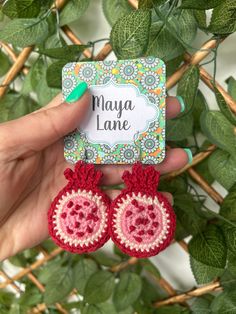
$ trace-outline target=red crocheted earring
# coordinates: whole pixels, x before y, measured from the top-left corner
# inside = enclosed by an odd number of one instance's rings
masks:
[[[141,163],[136,163],[132,168],[132,173],[125,171],[122,177],[127,187],[121,193],[111,204],[109,218],[109,224],[111,237],[115,244],[126,254],[140,258],[149,257],[157,254],[168,246],[172,240],[175,232],[176,222],[174,211],[166,198],[161,193],[156,191],[159,180],[159,173],[155,170],[153,166],[142,167]]]
[[[109,199],[98,187],[99,182],[102,176],[100,171],[95,170],[94,165],[86,164],[82,161],[76,163],[74,172],[69,168],[65,170],[64,175],[69,182],[58,194],[52,203],[48,213],[48,218],[49,232],[55,243],[64,249],[74,253],[83,253],[95,251],[106,243],[109,239],[108,224],[108,210],[110,202]]]

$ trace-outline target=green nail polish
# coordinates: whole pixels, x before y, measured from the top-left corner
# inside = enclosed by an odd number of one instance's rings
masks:
[[[188,160],[189,164],[191,164],[193,160],[193,156],[191,150],[188,148],[186,148],[184,149],[188,156]]]
[[[76,101],[84,94],[88,87],[87,83],[85,82],[83,82],[81,83],[74,88],[72,92],[68,95],[65,101],[68,103],[72,103]]]
[[[176,98],[177,98],[179,102],[181,107],[181,112],[180,110],[181,113],[184,112],[185,108],[185,104],[183,98],[180,96],[176,96]]]

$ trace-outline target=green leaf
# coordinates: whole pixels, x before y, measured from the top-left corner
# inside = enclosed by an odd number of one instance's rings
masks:
[[[61,88],[62,73],[62,69],[68,62],[68,60],[64,59],[52,63],[49,67],[48,67],[46,75],[47,83],[49,87],[57,88]]]
[[[174,305],[170,306],[165,306],[158,308],[156,312],[154,313],[157,314],[190,314],[190,311],[185,307],[178,305]]]
[[[181,55],[177,57],[166,62],[166,76],[169,77],[175,72],[183,61],[183,55]]]
[[[92,305],[94,304],[90,305],[89,305],[82,310],[82,314],[95,314],[100,313],[98,314],[103,314],[98,307],[98,305]]]
[[[211,175],[227,190],[231,188],[236,181],[236,157],[220,149],[216,149],[209,157],[209,159],[208,164]]]
[[[181,12],[177,11],[172,14],[169,18],[167,24],[166,19],[168,12],[166,9],[158,18],[159,20],[151,24],[150,36],[148,48],[146,54],[147,55],[157,56],[166,62],[182,54],[185,50],[185,46],[189,46],[195,37],[197,30],[197,26],[195,18],[193,14],[190,10],[182,10]]]
[[[21,254],[16,254],[18,255],[12,256],[8,258],[9,262],[15,266],[20,267],[25,267],[28,263],[27,259]]]
[[[3,97],[0,101],[0,122],[4,122],[10,120],[15,119],[34,111],[39,108],[38,106],[31,98],[21,95],[17,93],[9,93]]]
[[[120,259],[116,259],[109,256],[104,252],[102,251],[98,251],[91,253],[90,256],[95,259],[97,263],[104,266],[111,267],[118,264],[120,261]]]
[[[227,246],[228,249],[234,254],[236,254],[236,228],[232,227],[232,226],[227,224],[223,224],[221,227],[222,230],[224,235]]]
[[[203,111],[209,108],[208,107],[208,106],[205,98],[201,91],[198,88],[197,93],[194,102],[193,110],[194,124],[194,128],[196,131],[200,131],[201,130],[200,123],[200,117]],[[188,96],[187,97],[188,99]]]
[[[236,115],[235,113],[231,111],[230,107],[229,107],[224,98],[220,92],[215,86],[214,88],[215,94],[217,102],[218,105],[221,111],[224,115],[232,124],[236,125]]]
[[[235,313],[236,303],[236,292],[235,290],[233,291],[226,291],[219,294],[216,297],[213,301],[211,305],[211,309],[212,313],[222,313],[233,314]]]
[[[0,23],[3,22],[5,16],[2,11],[1,9],[0,11]]]
[[[54,249],[56,248],[56,244],[52,241],[53,240],[49,238],[49,239],[46,240],[41,243],[41,246],[45,251],[50,252]]]
[[[124,310],[118,312],[117,314],[133,314],[134,312],[133,306],[132,308],[131,306],[129,307]],[[108,313],[106,314],[110,314],[112,313]]]
[[[0,290],[0,305],[5,305],[9,306],[13,303],[14,295],[13,293],[2,290]]]
[[[45,287],[44,300],[45,304],[51,304],[60,301],[66,297],[71,291],[73,287],[74,281],[72,270],[68,266],[66,267],[61,268],[59,272],[57,271],[52,272]]]
[[[9,69],[11,65],[11,64],[7,56],[1,51],[0,52],[0,77],[4,76],[7,72]]]
[[[85,287],[84,294],[85,301],[88,303],[101,303],[105,301],[110,297],[113,292],[115,282],[114,281],[114,276],[110,272],[102,270],[100,270],[93,274],[89,279]]]
[[[140,8],[153,8],[154,6],[158,6],[162,5],[165,1],[166,0],[140,0],[138,1],[139,7]]]
[[[212,9],[212,8],[216,7],[221,4],[222,0],[197,0],[199,1],[193,0],[182,0],[181,8],[195,9],[204,10]]]
[[[192,114],[189,114],[182,117],[174,119],[171,119],[167,120],[166,133],[166,137],[167,141],[180,141],[185,139],[192,134],[193,128],[193,118]]]
[[[212,184],[214,182],[214,178],[211,173],[209,167],[209,157],[205,158],[205,159],[195,166],[196,171],[210,184]],[[201,146],[201,148],[200,146],[201,151],[207,151],[208,148],[211,143],[209,141],[205,140]]]
[[[20,47],[24,47],[33,45],[41,42],[47,37],[48,33],[48,25],[46,21],[38,18],[34,18],[30,19],[15,19],[11,21],[1,30],[0,35],[0,40],[7,42]]]
[[[209,169],[209,165],[208,158],[205,159],[195,166],[196,171],[211,185],[214,181],[214,178],[211,173]]]
[[[236,99],[236,81],[231,75],[231,78],[230,76],[228,80],[227,78],[228,87],[228,91],[231,96],[235,101]]]
[[[197,283],[200,284],[205,284],[210,282],[214,280],[224,272],[224,268],[219,268],[207,265],[200,262],[195,259],[191,256],[190,257],[190,261],[191,269]]]
[[[88,7],[90,2],[89,0],[70,0],[65,6],[62,10],[60,14],[60,26],[63,26],[77,20],[84,14]]]
[[[45,41],[44,41],[37,45],[40,48],[45,47],[46,42],[49,37],[56,34],[58,36],[58,40],[61,37],[60,34],[58,27],[58,23],[57,16],[56,14],[46,14],[47,17],[43,17],[46,19],[48,26],[48,35]]]
[[[151,23],[151,12],[148,10],[139,9],[141,10],[136,10],[118,19],[114,25],[111,32],[110,38],[112,46],[117,58],[129,59],[139,57],[143,55],[146,51],[149,39],[149,31]]]
[[[33,18],[38,16],[41,7],[40,0],[9,0],[4,3],[4,4],[2,8],[2,12],[9,17],[13,19],[14,18]]]
[[[40,53],[55,59],[61,59],[65,60],[66,59],[69,61],[75,61],[80,57],[82,52],[89,46],[85,45],[69,45],[64,47],[52,48],[48,49],[40,50]]]
[[[124,311],[118,313],[115,308],[114,305],[114,304],[107,302],[103,303],[102,303],[90,305],[87,306],[83,309],[81,314],[133,314],[133,310],[132,308],[128,308]]]
[[[211,142],[215,144],[220,148],[230,153],[235,154],[236,150],[236,136],[234,132],[234,127],[225,117],[221,112],[217,111],[204,111],[201,116],[201,126],[203,133],[207,136],[210,141]]]
[[[140,278],[137,274],[129,272],[123,272],[125,273],[121,273],[119,282],[116,286],[114,291],[113,300],[114,303],[117,310],[120,311],[125,309],[134,303],[138,298],[141,292],[142,288],[142,282]]]
[[[161,277],[160,271],[158,269],[151,261],[152,260],[146,259],[140,259],[140,263],[143,268],[143,270],[147,271],[147,272],[155,277],[155,279],[160,279]]]
[[[202,10],[194,10],[194,15],[196,20],[198,24],[198,27],[203,30],[205,31],[207,27],[207,18],[206,11]]]
[[[8,313],[9,314],[20,314],[20,305],[15,303],[13,304],[12,304],[10,309]]]
[[[18,302],[19,302],[20,305],[25,305],[33,307],[34,306],[40,303],[42,303],[42,293],[36,287],[28,286],[24,292],[20,297]]]
[[[179,222],[182,226],[188,233],[193,235],[196,234],[205,229],[206,225],[206,219],[201,217],[200,215],[202,204],[202,203],[197,201],[193,199],[193,196],[189,193],[185,193],[183,194],[179,194],[174,196],[174,206],[177,217]]]
[[[77,311],[82,309],[83,306],[81,301],[71,301],[68,303],[61,303],[62,307],[66,310],[78,309],[77,310]]]
[[[64,40],[60,35],[59,37],[57,33],[55,34],[54,34],[50,36],[44,41],[42,46],[44,49],[59,48],[67,45]],[[40,44],[39,47],[40,49]]]
[[[100,313],[98,314],[102,314],[104,313],[98,312],[98,307],[99,306],[95,305],[91,304],[93,305],[88,305],[83,308],[82,307],[81,314],[95,314]]]
[[[169,181],[161,179],[159,184],[158,189],[161,191],[167,191],[173,194],[174,196],[178,194],[183,194],[187,192],[188,186],[187,182],[186,181],[183,177],[178,176]]]
[[[47,105],[54,97],[60,93],[60,89],[54,88],[49,87],[47,83],[46,76],[46,68],[44,68],[44,72],[42,78],[41,85],[40,83],[37,87],[37,93],[39,104],[42,106]]]
[[[45,65],[42,59],[37,59],[31,67],[29,72],[26,77],[23,83],[22,89],[21,90],[21,94],[25,95],[26,96],[31,92],[33,91],[36,92],[38,86],[41,82],[44,71],[45,73],[44,69]]]
[[[210,309],[210,307],[211,303],[214,298],[212,295],[208,294],[206,295],[201,296],[203,297],[196,297],[192,305],[191,306],[192,314],[205,314],[209,313],[210,314],[212,313]]]
[[[110,25],[113,26],[117,20],[123,16],[132,12],[133,8],[132,8],[127,0],[103,0],[102,4],[103,6],[103,11],[106,18]]]
[[[220,283],[224,290],[227,291],[225,290],[231,291],[235,291],[236,285],[236,277],[227,269],[220,278]]]
[[[229,189],[228,194],[224,199],[222,204],[221,205],[219,214],[228,219],[231,221],[232,221],[236,222],[236,183]]]
[[[142,299],[142,300],[146,305],[151,306],[155,301],[164,297],[167,297],[164,295],[163,297],[163,294],[159,291],[158,287],[151,282],[146,279],[147,278],[142,278],[142,290],[140,295],[139,300]]]
[[[180,81],[179,82],[177,90],[177,95],[181,96],[183,98],[185,105],[185,110],[183,114],[184,115],[190,111],[193,107],[197,93],[198,89],[199,81],[200,74],[199,76],[199,69],[197,66],[193,65],[188,68],[188,69],[184,74]]]
[[[228,261],[227,268],[231,274],[235,277],[236,277],[236,255],[229,251],[228,252]]]
[[[204,264],[215,267],[219,268],[223,268],[225,266],[226,262],[227,249],[226,247],[225,240],[219,228],[213,225],[210,225],[205,232],[200,233],[192,238],[189,243],[189,251],[191,256],[198,261]]]
[[[113,250],[114,254],[120,257],[124,260],[126,260],[130,257],[128,255],[124,253],[114,244],[113,245]]]
[[[23,96],[19,96],[14,105],[9,109],[8,116],[8,120],[13,120],[32,112],[38,109],[39,109],[39,107],[31,98]]]
[[[210,24],[208,28],[208,31],[215,34],[228,34],[233,33],[236,29],[236,4],[235,0],[224,0],[226,1],[221,1],[221,4],[215,8],[214,9],[211,18]]]
[[[46,267],[42,267],[39,272],[37,277],[42,284],[47,284],[45,283],[49,282],[50,278],[53,272],[54,273],[60,273],[62,266],[62,262],[60,257],[59,259],[55,259],[51,261],[48,262]]]
[[[179,241],[185,238],[190,235],[190,233],[186,231],[184,227],[182,225],[177,216],[176,224],[175,237],[176,241]]]
[[[25,250],[21,253],[19,254],[21,254],[27,259],[29,263],[36,258],[37,255],[38,257],[38,253],[39,253],[37,249],[35,248],[30,248],[32,249],[27,249]]]
[[[29,75],[32,69],[32,74],[30,80],[32,86],[32,90],[36,92],[38,88],[39,85],[41,84],[42,78],[45,72],[45,69],[46,65],[42,59],[40,59],[36,61],[32,67],[29,73]]]
[[[39,105],[43,106],[49,103],[60,91],[59,89],[51,88],[48,85],[46,79],[47,68],[47,64],[41,59],[38,59],[33,65],[25,79],[21,92],[23,95],[27,95],[32,91],[36,92],[38,99]],[[61,73],[57,74],[61,77]]]
[[[79,294],[84,295],[84,291],[86,284],[88,280],[98,269],[97,265],[93,260],[85,258],[83,258],[76,264],[73,270],[74,274],[75,281],[74,285],[77,290],[78,290]]]
[[[0,99],[0,122],[4,122],[8,121],[8,113],[13,104],[16,102],[19,96],[17,93],[13,92],[8,92],[4,97]]]
[[[142,313],[149,314],[153,314],[153,309],[149,306],[145,304],[142,304],[144,303],[140,300],[136,301],[133,307],[134,307],[135,313]]]

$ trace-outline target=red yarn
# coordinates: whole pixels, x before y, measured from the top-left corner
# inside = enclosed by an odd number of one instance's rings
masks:
[[[75,253],[83,253],[95,251],[102,246],[109,240],[108,223],[108,210],[110,202],[109,198],[97,187],[102,176],[101,171],[97,171],[93,165],[80,161],[76,163],[74,172],[69,168],[65,170],[64,175],[69,182],[67,184],[58,194],[53,201],[48,212],[48,221],[49,233],[56,244],[66,250]]]
[[[131,256],[142,258],[153,256],[166,248],[171,242],[174,236],[176,224],[176,220],[173,208],[162,194],[156,191],[159,179],[159,173],[155,170],[153,166],[142,167],[141,163],[136,163],[132,168],[132,173],[125,171],[122,178],[123,178],[127,186],[111,204],[110,209],[109,225],[111,238],[118,247],[125,253]]]
[[[153,166],[147,166],[146,168],[142,168],[142,164],[138,162],[132,166],[132,173],[128,172],[130,171],[125,171],[122,176],[122,178],[127,186],[126,191],[133,191],[141,192],[141,191],[145,192],[149,191],[149,193],[155,193],[159,182],[160,173],[155,170]]]

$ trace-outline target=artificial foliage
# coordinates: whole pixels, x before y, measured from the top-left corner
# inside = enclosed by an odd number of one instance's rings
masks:
[[[236,30],[236,0],[139,0],[103,0],[101,7],[108,22],[111,26],[110,39],[105,39],[103,43],[108,43],[99,58],[105,57],[110,51],[110,44],[117,58],[123,59],[152,55],[163,59],[167,65],[167,88],[178,83],[176,93],[184,98],[187,110],[176,118],[167,122],[167,144],[171,147],[190,147],[195,157],[195,166],[189,169],[163,176],[158,189],[172,193],[174,197],[174,207],[177,218],[177,225],[175,239],[186,249],[184,239],[188,236],[189,265],[198,285],[204,285],[202,290],[193,286],[193,294],[182,291],[176,292],[163,278],[157,267],[148,259],[140,259],[132,258],[122,253],[115,246],[112,252],[101,250],[91,254],[82,255],[70,254],[59,249],[48,239],[39,247],[30,249],[8,259],[8,263],[20,268],[15,280],[9,280],[4,272],[5,262],[2,263],[0,299],[0,313],[72,313],[76,310],[84,314],[124,314],[139,313],[143,314],[216,313],[236,313],[236,303],[236,134],[236,77],[229,77],[226,82],[228,87],[227,94],[217,83],[217,51],[222,42]],[[61,70],[64,64],[73,61],[88,61],[94,58],[95,42],[89,42],[79,45],[77,40],[67,41],[65,34],[71,37],[68,31],[68,24],[75,22],[84,14],[93,0],[45,1],[33,0],[10,0],[1,2],[0,19],[0,74],[1,78],[0,95],[0,121],[5,122],[29,113],[45,105],[60,91],[61,81]],[[199,87],[200,78],[207,83],[215,95],[214,105],[218,106],[216,110],[211,109]],[[195,47],[193,42],[200,32],[204,32],[209,41],[203,48]],[[211,186],[215,180],[227,190],[227,195],[224,199]],[[209,209],[204,202],[210,196],[215,202],[216,211]],[[213,73],[209,76],[204,69],[204,62],[213,63]],[[28,54],[33,51],[31,59],[23,58],[22,53]],[[207,192],[208,196],[196,188],[196,183]],[[209,58],[202,62],[204,52]],[[13,78],[9,79],[8,72],[14,73]],[[24,59],[23,69],[20,63]],[[5,279],[9,284],[4,284]]]

